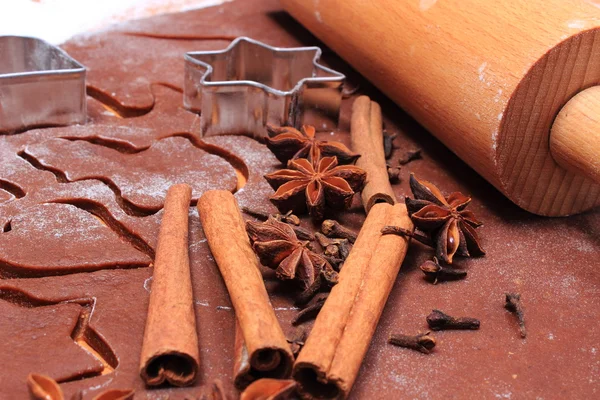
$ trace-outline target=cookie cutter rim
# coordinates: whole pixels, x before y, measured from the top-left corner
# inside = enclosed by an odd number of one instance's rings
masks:
[[[319,124],[321,129],[335,129],[338,123],[342,97],[341,92],[347,76],[321,64],[322,50],[316,46],[292,47],[275,47],[247,37],[241,36],[232,41],[225,49],[189,52],[184,55],[185,67],[183,102],[186,109],[200,114],[199,132],[201,136],[241,134],[260,140],[267,135],[266,123],[299,127],[303,124]],[[259,71],[263,69],[272,73],[263,77]],[[245,79],[234,79],[241,74]],[[212,80],[216,74],[219,80]],[[264,55],[260,56],[260,51],[265,51]],[[285,90],[276,87],[290,88]]]
[[[184,57],[184,60],[207,68],[199,83],[206,86],[226,86],[247,85],[260,88],[272,94],[283,96],[292,95],[296,92],[307,82],[329,82],[336,81],[343,82],[346,77],[341,73],[323,65],[318,62],[322,54],[322,50],[317,46],[293,47],[288,48],[272,46],[248,37],[242,36],[233,40],[225,49],[212,51],[199,51],[187,52]],[[212,65],[194,58],[195,55],[221,55],[230,52],[238,43],[244,41],[267,49],[274,53],[287,53],[301,51],[315,51],[313,62],[314,67],[334,76],[328,77],[307,77],[300,79],[294,87],[287,91],[280,90],[259,82],[250,80],[214,81],[206,80],[212,75],[213,71]]]
[[[35,41],[42,44],[50,49],[61,54],[67,62],[71,63],[74,66],[70,68],[53,69],[49,69],[30,71],[3,73],[0,72],[0,79],[3,78],[27,76],[45,75],[49,74],[54,75],[60,75],[85,72],[86,71],[86,67],[69,55],[65,50],[42,39],[31,36],[9,35],[0,35],[0,41],[7,38],[12,39],[22,39]]]
[[[7,49],[8,54],[1,55],[6,61],[3,67],[8,66],[9,72],[0,72],[0,100],[4,99],[0,104],[0,132],[20,131],[43,126],[58,126],[79,123],[85,123],[87,115],[86,84],[87,68],[61,48],[37,37],[16,35],[0,35],[0,50]],[[14,48],[21,48],[23,60],[30,60],[33,64],[32,70],[18,70],[22,65],[15,67],[9,64],[15,59]],[[42,95],[38,103],[33,106],[31,100],[31,93],[37,91]],[[54,61],[60,62],[59,66],[35,65],[36,62],[46,63]],[[44,84],[52,89],[45,92],[41,88]]]

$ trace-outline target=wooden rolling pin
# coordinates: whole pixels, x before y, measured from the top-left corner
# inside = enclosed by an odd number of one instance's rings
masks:
[[[281,0],[287,11],[409,113],[460,157],[520,207],[539,215],[558,216],[579,213],[600,204],[600,85],[600,23],[600,0],[526,0],[504,1],[480,0],[314,0]]]

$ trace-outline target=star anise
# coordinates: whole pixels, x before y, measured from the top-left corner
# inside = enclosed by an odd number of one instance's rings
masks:
[[[282,212],[291,210],[297,213],[302,212],[307,208],[313,218],[319,220],[323,218],[326,205],[332,208],[349,208],[354,194],[362,190],[366,180],[366,172],[360,168],[350,165],[338,166],[337,157],[322,157],[311,162],[307,159],[289,160],[288,169],[284,169],[265,175],[268,182],[277,192],[269,198]]]
[[[352,164],[361,156],[353,152],[346,146],[340,142],[332,141],[322,141],[315,138],[315,129],[313,126],[305,125],[299,130],[289,126],[279,127],[268,124],[267,129],[269,135],[266,139],[267,146],[283,164],[291,160],[302,158],[312,159],[316,153],[325,156],[335,156],[340,164]]]
[[[448,197],[444,197],[440,190],[434,185],[427,181],[420,181],[411,173],[410,180],[410,186],[415,199],[406,198],[405,202],[410,216],[416,228],[425,233],[430,240],[430,246],[435,247],[437,257],[447,263],[451,265],[454,255],[465,256],[478,256],[486,254],[474,229],[482,225],[472,212],[465,209],[472,199],[459,192],[451,193]],[[419,239],[419,235],[414,237]]]
[[[309,241],[299,241],[291,226],[270,217],[267,221],[260,223],[250,221],[246,222],[246,229],[254,249],[263,265],[276,270],[277,277],[282,280],[299,279],[303,284],[303,290],[311,287],[317,282],[321,274],[337,274],[325,259],[308,248]]]

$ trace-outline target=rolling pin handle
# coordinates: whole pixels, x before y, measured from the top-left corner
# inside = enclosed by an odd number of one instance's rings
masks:
[[[550,141],[550,150],[553,157],[560,166],[572,172],[586,177],[600,184],[600,86],[594,86],[580,92],[568,101],[558,114],[551,128]]]

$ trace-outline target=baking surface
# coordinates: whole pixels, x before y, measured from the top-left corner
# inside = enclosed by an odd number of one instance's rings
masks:
[[[89,68],[88,80],[95,98],[88,101],[89,124],[82,126],[42,129],[0,137],[0,288],[0,363],[13,366],[0,376],[0,397],[26,397],[25,377],[29,372],[45,373],[61,381],[67,397],[81,391],[87,400],[107,388],[135,388],[137,398],[197,398],[218,378],[232,395],[234,316],[226,289],[203,236],[196,211],[190,207],[190,254],[201,357],[200,380],[193,388],[145,390],[137,372],[151,281],[151,265],[161,216],[161,201],[169,185],[184,171],[195,190],[194,197],[213,186],[234,191],[241,171],[248,183],[235,195],[242,206],[274,211],[267,198],[273,192],[261,176],[282,167],[266,147],[247,137],[212,137],[198,140],[199,117],[180,108],[184,51],[225,48],[227,41],[201,39],[206,35],[245,35],[275,46],[323,45],[281,10],[275,0],[223,4],[217,7],[126,23],[112,30],[74,38],[63,47]],[[543,218],[527,213],[513,204],[324,47],[324,62],[347,75],[349,83],[382,104],[386,132],[397,135],[391,165],[406,151],[421,147],[424,158],[405,165],[394,189],[400,199],[409,194],[408,173],[435,183],[444,193],[459,191],[474,196],[469,208],[486,224],[479,231],[487,256],[475,259],[456,259],[456,265],[469,271],[466,280],[431,285],[418,268],[434,251],[413,242],[395,284],[351,395],[353,399],[423,398],[546,399],[597,397],[600,390],[600,334],[596,328],[600,313],[600,209],[567,218]],[[455,316],[471,316],[481,319],[480,331],[434,333],[439,343],[430,356],[386,344],[390,333],[414,334],[428,329],[424,319],[434,307]],[[284,332],[291,337],[296,330],[289,322],[297,314],[290,286],[277,283],[272,272],[264,270],[265,281]],[[503,309],[505,291],[521,292],[528,333],[527,339],[520,338],[515,317]],[[318,135],[349,144],[349,123],[352,98],[344,100],[339,133],[322,132]],[[344,224],[358,230],[365,216],[357,196],[351,211],[338,216]],[[84,329],[86,340],[98,344],[100,356],[93,356],[70,338],[76,329]],[[111,366],[100,375],[99,358]],[[76,328],[77,314],[84,324]]]

